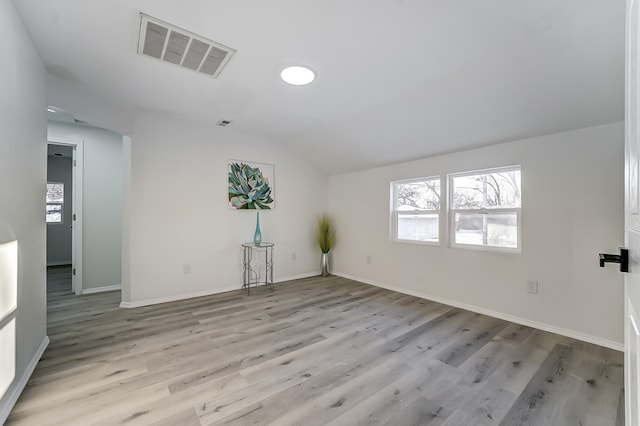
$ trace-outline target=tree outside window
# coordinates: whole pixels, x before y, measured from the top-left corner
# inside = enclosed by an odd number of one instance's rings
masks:
[[[440,199],[440,176],[430,178],[422,178],[403,181],[392,182],[393,202],[393,232],[395,241],[409,241],[427,243],[438,243],[440,239],[439,234],[440,225],[439,221],[441,204]]]
[[[521,205],[521,171],[519,166],[507,168],[487,170],[470,174],[456,174],[449,177],[451,194],[450,211],[452,223],[452,239],[453,245],[469,245],[502,248],[507,249],[519,249],[520,245],[519,236],[519,220]]]

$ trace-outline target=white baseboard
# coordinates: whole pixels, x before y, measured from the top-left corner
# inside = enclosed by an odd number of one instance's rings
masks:
[[[193,298],[206,296],[237,290],[242,290],[241,286],[228,286],[225,287],[177,295],[131,302],[121,302],[120,307],[123,308],[133,308],[158,304]],[[280,277],[274,279],[274,283],[277,283],[316,276],[320,274],[320,271],[316,272],[301,274],[292,276]]]
[[[273,282],[278,283],[289,281],[300,279],[308,278],[321,275],[321,271],[317,271],[309,273],[295,275],[291,276],[281,277],[275,278]]]
[[[624,345],[623,343],[610,340],[573,330],[567,329],[544,323],[508,314],[453,300],[431,295],[427,293],[415,291],[393,286],[378,282],[349,275],[349,274],[334,272],[333,274],[338,276],[409,295],[478,313],[485,315],[549,332],[605,347],[619,351],[624,351]]]
[[[4,424],[9,416],[19,397],[23,391],[44,352],[46,349],[50,341],[47,335],[30,361],[21,377],[16,381],[13,387],[13,391],[9,395],[6,400],[6,404],[2,407],[0,407],[0,424]]]
[[[226,287],[206,290],[202,291],[183,294],[168,296],[164,297],[131,302],[121,302],[120,307],[123,308],[133,308],[158,304],[164,303],[211,295],[240,289],[237,285],[232,287]]]
[[[117,291],[121,290],[121,285],[112,285],[110,286],[106,286],[94,288],[91,288],[83,289],[82,292],[83,295],[88,294],[100,293],[102,292]]]

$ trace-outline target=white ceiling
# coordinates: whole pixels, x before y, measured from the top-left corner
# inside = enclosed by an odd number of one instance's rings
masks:
[[[624,104],[624,0],[228,0],[15,0],[16,5],[51,74],[63,82],[85,88],[111,102],[135,110],[153,110],[182,115],[211,124],[225,118],[234,122],[227,130],[259,135],[291,146],[331,174],[377,166],[462,149],[622,120]],[[235,49],[236,53],[217,80],[136,54],[140,11]],[[309,86],[291,87],[279,79],[280,69],[293,64],[307,64],[317,71],[318,79]]]

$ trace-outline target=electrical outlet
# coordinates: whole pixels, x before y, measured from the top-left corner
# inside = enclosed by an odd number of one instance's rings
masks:
[[[184,264],[183,267],[183,274],[187,275],[190,274],[191,274],[191,264]]]
[[[538,281],[536,280],[530,280],[528,281],[527,282],[527,292],[531,294],[538,294]]]
[[[291,261],[294,261],[295,262],[297,258],[296,252],[292,252],[291,257]]]
[[[371,264],[371,257],[372,256],[368,255],[366,257],[366,264]]]

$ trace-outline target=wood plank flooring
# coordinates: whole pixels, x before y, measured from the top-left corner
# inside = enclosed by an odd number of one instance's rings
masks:
[[[474,313],[336,277],[318,277],[277,284],[273,291],[260,286],[249,295],[241,291],[134,309],[118,309],[120,295],[116,291],[79,297],[71,295],[67,268],[50,269],[48,330],[50,345],[9,418],[7,425],[401,425],[453,426],[458,425],[623,425],[623,355],[619,352]]]

